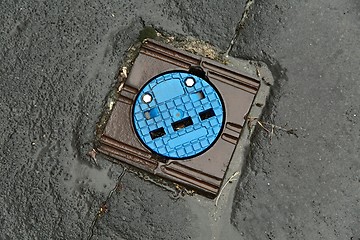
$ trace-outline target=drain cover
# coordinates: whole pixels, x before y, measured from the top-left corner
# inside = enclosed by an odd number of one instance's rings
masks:
[[[152,40],[147,40],[143,44],[127,79],[121,79],[122,83],[118,99],[113,108],[112,112],[100,137],[99,151],[121,161],[171,181],[176,182],[195,190],[209,197],[215,197],[219,190],[242,130],[244,123],[260,84],[259,80],[237,70],[230,68],[215,61],[192,54]]]
[[[185,159],[193,157],[206,151],[217,139],[223,126],[224,118],[223,112],[224,112],[222,101],[216,89],[208,81],[184,71],[174,71],[161,74],[151,80],[144,86],[135,99],[133,117],[133,121],[137,135],[146,147],[158,154],[173,159]]]

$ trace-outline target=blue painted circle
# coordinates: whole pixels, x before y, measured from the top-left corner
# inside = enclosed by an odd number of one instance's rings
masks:
[[[158,154],[173,159],[185,159],[193,157],[204,152],[212,146],[218,138],[222,130],[224,121],[224,109],[222,100],[217,90],[205,80],[201,78],[184,71],[174,71],[161,74],[150,80],[141,90],[136,97],[133,109],[133,121],[135,130],[138,136],[147,148]],[[191,86],[187,86],[185,82],[187,78],[192,78],[196,83]]]

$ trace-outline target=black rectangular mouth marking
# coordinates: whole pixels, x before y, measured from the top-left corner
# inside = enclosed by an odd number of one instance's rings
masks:
[[[152,131],[150,131],[150,135],[153,140],[160,137],[164,136],[166,134],[163,127],[156,129]]]
[[[214,112],[213,108],[211,108],[209,109],[199,113],[200,118],[202,121],[212,117],[215,116],[215,112]]]
[[[192,121],[191,117],[186,117],[188,118],[185,118],[181,120],[177,121],[173,123],[172,122],[172,126],[174,130],[174,131],[178,131],[178,130],[182,129],[191,125],[193,125],[193,121]]]

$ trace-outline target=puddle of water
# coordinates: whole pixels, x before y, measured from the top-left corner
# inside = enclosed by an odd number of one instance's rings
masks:
[[[101,193],[106,193],[112,188],[116,181],[111,179],[108,174],[110,169],[112,165],[110,164],[105,167],[100,169],[94,167],[92,168],[86,165],[80,163],[74,159],[74,163],[69,170],[70,174],[69,180],[64,180],[66,186],[69,191],[75,191],[73,190],[80,191],[81,186],[86,186],[86,187],[94,190]]]

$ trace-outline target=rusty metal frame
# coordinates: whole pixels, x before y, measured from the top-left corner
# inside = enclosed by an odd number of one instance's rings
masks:
[[[180,184],[188,188],[193,189],[211,198],[215,197],[219,191],[228,166],[241,133],[246,118],[260,85],[260,81],[239,70],[230,68],[213,60],[195,55],[152,40],[146,40],[143,44],[126,81],[122,85],[119,96],[104,130],[101,135],[98,150],[103,153],[116,159],[158,176]],[[225,126],[218,141],[207,152],[188,160],[175,160],[162,157],[148,150],[136,136],[131,117],[133,103],[138,92],[148,80],[161,73],[172,70],[188,70],[194,66],[199,66],[205,71],[206,75],[222,96],[225,106]]]

